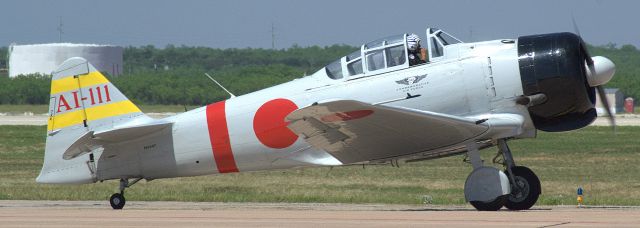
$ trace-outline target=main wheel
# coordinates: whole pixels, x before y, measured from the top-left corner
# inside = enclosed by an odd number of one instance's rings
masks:
[[[500,196],[492,201],[487,202],[477,201],[470,201],[469,203],[475,208],[479,211],[497,211],[504,206],[507,199],[508,195],[502,195],[504,196]]]
[[[505,204],[505,207],[511,210],[526,210],[531,208],[537,201],[541,192],[541,186],[540,181],[533,171],[526,167],[522,166],[516,166],[510,169],[513,173],[515,183],[511,183],[511,193],[508,198]]]
[[[119,193],[114,193],[110,198],[110,203],[113,209],[122,209],[126,203],[124,195]]]

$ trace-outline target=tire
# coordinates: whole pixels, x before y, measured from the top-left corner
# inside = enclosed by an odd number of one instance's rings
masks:
[[[470,201],[469,203],[475,208],[479,211],[497,211],[501,209],[506,202],[509,195],[502,195],[504,196],[500,196],[494,200],[489,202],[475,201]]]
[[[112,207],[112,208],[117,210],[122,209],[125,205],[126,201],[124,195],[123,195],[119,193],[114,193],[110,198],[110,204]]]
[[[505,204],[505,207],[511,210],[527,210],[531,208],[537,201],[541,192],[541,187],[540,180],[532,170],[526,167],[522,166],[516,166],[511,169],[513,173],[514,177],[516,183],[511,183],[511,194],[509,195]],[[515,184],[516,184],[523,189],[518,188]]]

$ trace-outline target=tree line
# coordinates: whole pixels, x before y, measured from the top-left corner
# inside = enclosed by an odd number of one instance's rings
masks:
[[[343,45],[301,47],[297,46],[280,50],[247,48],[241,49],[217,49],[205,47],[194,47],[169,45],[164,48],[159,48],[150,45],[138,47],[125,47],[123,55],[124,67],[123,74],[117,77],[106,76],[129,98],[138,104],[162,104],[203,105],[224,99],[229,96],[203,75],[206,71],[236,95],[240,95],[295,79],[313,73],[328,63],[357,49],[351,46]],[[50,75],[30,75],[10,78],[4,73],[0,72],[0,104],[49,104]],[[0,65],[6,61],[6,48],[0,50]]]
[[[286,49],[273,50],[248,48],[240,49],[217,49],[205,47],[174,46],[170,44],[164,48],[159,48],[150,45],[138,47],[125,47],[124,52],[124,73],[117,77],[107,77],[130,99],[139,104],[160,104],[203,105],[224,99],[229,96],[203,75],[208,72],[235,94],[239,95],[251,92],[310,74],[336,59],[358,49],[358,47],[343,45],[302,47],[296,46]],[[600,55],[608,57],[616,64],[617,70],[616,75],[607,86],[621,89],[624,94],[640,100],[640,51],[632,45],[617,46],[613,44],[601,46],[589,46],[590,55]],[[47,104],[49,99],[50,75],[31,75],[9,78],[6,73],[0,71],[0,104]],[[1,47],[0,52],[0,69],[6,68],[7,47]]]

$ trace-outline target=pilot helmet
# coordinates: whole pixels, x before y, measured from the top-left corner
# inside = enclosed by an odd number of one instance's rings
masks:
[[[420,46],[420,42],[421,40],[417,35],[412,33],[413,34],[408,35],[406,39],[407,39],[407,45],[409,50],[414,51]]]

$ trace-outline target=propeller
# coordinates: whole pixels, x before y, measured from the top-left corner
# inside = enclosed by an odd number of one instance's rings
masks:
[[[588,84],[596,89],[600,99],[600,101],[606,112],[609,117],[609,121],[615,133],[616,127],[615,116],[612,112],[610,108],[610,104],[607,98],[605,90],[603,85],[610,80],[615,72],[615,65],[609,59],[599,56],[592,58],[588,52],[588,51],[580,33],[578,26],[573,15],[571,17],[575,33],[579,36],[581,41],[580,46],[580,50],[583,55],[586,65],[586,73]]]
[[[596,86],[596,89],[600,98],[601,102],[601,103],[604,107],[606,111],[609,116],[609,120],[612,127],[615,132],[616,128],[615,116],[612,112],[610,108],[611,107],[607,98],[606,95],[604,88],[601,86]]]

